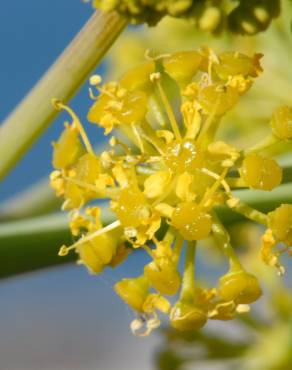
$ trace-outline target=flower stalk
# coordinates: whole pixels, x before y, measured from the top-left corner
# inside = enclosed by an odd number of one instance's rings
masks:
[[[53,65],[46,73],[32,90],[7,118],[0,127],[0,181],[6,175],[42,133],[49,125],[57,115],[58,111],[52,106],[51,100],[56,97],[64,102],[68,102],[86,80],[88,76],[100,61],[115,40],[126,26],[127,24],[126,20],[114,12],[106,13],[97,10]]]

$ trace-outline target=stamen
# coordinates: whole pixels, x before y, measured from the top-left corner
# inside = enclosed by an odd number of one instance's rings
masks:
[[[202,128],[199,134],[199,140],[202,140],[202,137],[205,137],[211,129],[211,125],[214,119],[218,106],[219,106],[220,98],[218,97],[215,102],[213,106],[213,108],[208,117],[202,126]],[[219,125],[215,125],[216,129],[220,126]],[[213,135],[215,135],[215,132],[213,132]]]
[[[96,237],[108,232],[114,229],[119,227],[121,224],[119,220],[117,220],[108,225],[84,237],[79,239],[77,242],[72,245],[68,247],[64,246],[62,246],[59,252],[60,253],[64,253],[66,247],[66,252],[70,251],[70,250],[74,249],[78,246],[95,238]],[[63,254],[58,254],[61,255],[65,255]]]
[[[222,174],[220,176],[212,171],[209,170],[205,168],[202,168],[198,170],[208,175],[211,177],[216,179],[216,181],[209,190],[206,191],[199,205],[201,207],[208,206],[208,203],[220,185],[222,185],[224,188],[229,197],[232,197],[231,190],[230,188],[224,179],[228,171],[228,169],[227,168],[223,170]]]
[[[155,259],[155,255],[153,253],[152,249],[147,245],[143,245],[142,248],[149,254],[152,259]]]
[[[134,145],[140,149],[140,145],[138,140],[136,136],[133,131],[132,127],[131,127],[128,125],[121,125],[117,127],[117,130],[124,134]],[[153,147],[146,142],[144,144],[143,142],[144,150],[149,154],[151,154],[153,151]]]
[[[177,182],[177,176],[174,176],[174,177],[168,186],[166,191],[157,199],[152,203],[153,208],[154,207],[168,197],[169,194],[174,190],[176,182]]]
[[[236,312],[240,314],[249,313],[250,311],[250,306],[247,304],[239,304],[236,308]]]
[[[121,147],[125,152],[127,156],[131,155],[131,149],[124,143],[116,138],[117,137],[112,136],[109,142],[109,144],[113,147],[117,145],[120,145]]]
[[[146,121],[141,125],[142,131],[143,129],[142,135],[153,145],[160,155],[164,155],[163,144],[163,142],[156,136],[156,132],[155,131],[147,121]]]
[[[211,177],[217,180],[224,188],[227,194],[229,195],[231,194],[231,190],[228,184],[224,178],[226,176],[228,169],[225,169],[220,176],[216,173],[205,168],[200,168],[199,171],[206,174]],[[217,183],[216,184],[217,186]]]
[[[142,318],[136,319],[132,321],[130,327],[132,332],[135,336],[144,337],[149,335],[152,331],[160,326],[160,321],[155,313],[153,313],[154,318],[149,319],[151,318],[146,319]],[[141,332],[138,331],[143,328],[145,326],[145,330]]]
[[[97,75],[92,75],[89,80],[90,85],[95,87],[99,85],[102,81],[102,80],[101,76],[96,74]]]
[[[160,73],[154,73],[150,76],[150,80],[155,83],[156,83],[166,112],[170,122],[171,126],[176,138],[179,140],[183,140],[182,139],[178,125],[174,114],[172,108],[164,91],[160,82]]]
[[[94,93],[92,89],[93,88],[90,88],[88,89],[89,93],[89,97],[93,100],[97,100],[98,99],[98,95],[94,95]]]
[[[83,188],[87,189],[94,192],[98,195],[102,197],[105,197],[114,198],[117,193],[117,192],[119,189],[115,187],[111,187],[111,188],[108,187],[102,191],[95,186],[96,185],[86,183],[77,179],[70,177],[64,176],[63,178],[68,181],[74,183],[79,186]]]
[[[72,109],[65,105],[60,101],[56,99],[52,99],[52,103],[55,108],[60,111],[62,109],[68,112],[71,117],[73,121],[73,124],[75,124],[79,131],[80,135],[81,136],[87,151],[91,154],[95,156],[94,151],[89,140],[85,131],[78,117]]]
[[[151,55],[151,51],[152,52],[154,51],[150,49],[146,49],[145,53],[144,54],[145,59],[151,61],[155,61],[161,59],[166,58],[170,56],[172,55],[168,53],[156,55],[157,56]]]
[[[135,124],[131,124],[132,130],[137,140],[141,153],[144,154],[145,152],[144,144],[140,134]]]

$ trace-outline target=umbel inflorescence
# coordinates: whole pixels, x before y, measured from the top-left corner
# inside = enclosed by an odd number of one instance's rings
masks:
[[[237,52],[224,52],[218,55],[208,48],[183,52],[151,58],[148,53],[145,63],[127,72],[119,81],[102,84],[99,76],[92,76],[90,94],[94,102],[88,113],[88,120],[104,129],[105,135],[110,135],[109,148],[98,155],[94,151],[79,119],[70,108],[55,100],[56,109],[65,109],[72,117],[72,122],[66,124],[59,140],[54,144],[53,165],[55,169],[51,175],[51,183],[57,194],[64,198],[63,209],[70,210],[70,229],[77,240],[72,246],[61,246],[60,255],[65,255],[72,249],[79,254],[79,262],[85,265],[91,273],[101,273],[105,267],[114,267],[125,260],[132,250],[142,249],[150,256],[151,262],[145,265],[140,276],[122,279],[115,286],[115,291],[138,315],[132,323],[132,331],[145,335],[160,324],[157,311],[167,315],[172,326],[179,330],[193,330],[201,328],[209,319],[230,320],[238,313],[246,312],[249,304],[257,300],[262,294],[257,278],[245,269],[232,246],[227,232],[217,214],[218,207],[227,207],[264,226],[266,230],[262,238],[261,257],[266,264],[276,267],[281,275],[285,271],[278,258],[285,251],[291,254],[292,236],[292,205],[284,204],[267,214],[255,210],[233,195],[233,190],[239,187],[270,191],[282,182],[282,170],[275,160],[261,154],[262,150],[273,143],[292,138],[292,109],[286,106],[278,107],[270,120],[271,135],[255,146],[242,151],[215,137],[222,117],[236,105],[262,71],[259,54],[250,57]],[[229,263],[229,270],[219,279],[217,287],[209,288],[202,286],[195,274],[196,242],[212,237]],[[109,200],[108,206],[115,215],[115,221],[107,225],[101,224],[101,209],[95,202],[100,199]],[[186,265],[181,273],[177,267],[183,255]],[[276,248],[280,242],[283,248]]]
[[[173,17],[186,19],[203,31],[207,31],[217,33],[225,29],[235,33],[252,35],[267,29],[273,19],[279,15],[280,11],[280,0],[197,0],[93,0],[93,7],[101,9],[105,11],[110,11],[115,10],[135,24],[147,22],[150,25],[154,25],[167,15]]]

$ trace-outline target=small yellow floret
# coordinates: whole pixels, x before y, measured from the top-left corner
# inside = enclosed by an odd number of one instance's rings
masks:
[[[136,311],[143,312],[143,306],[149,292],[149,284],[147,280],[144,276],[141,276],[137,278],[128,279],[124,279],[115,284],[114,288],[117,294],[131,307]]]
[[[254,275],[246,273],[245,271],[236,271],[234,272],[230,272],[220,278],[219,290],[218,291],[221,298],[225,301],[233,301],[239,304],[246,304],[251,303],[257,300],[262,295],[262,291],[260,287],[257,279]]]
[[[197,330],[203,327],[207,320],[207,316],[205,312],[201,309],[193,304],[180,301],[178,301],[173,307],[170,313],[170,324],[176,329],[182,331],[190,331]]]

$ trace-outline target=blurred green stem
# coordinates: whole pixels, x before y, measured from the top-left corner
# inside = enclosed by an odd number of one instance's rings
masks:
[[[9,222],[0,223],[0,277],[5,277],[42,268],[69,262],[75,260],[77,256],[73,251],[67,257],[58,257],[58,250],[62,244],[70,245],[74,241],[68,227],[68,222],[67,215],[58,213],[49,215],[30,218],[23,220],[17,220]],[[113,221],[113,215],[103,207],[102,218],[102,223],[107,224]]]
[[[8,117],[3,123],[0,128],[0,180],[4,177],[30,147],[34,142],[49,125],[58,113],[51,103],[51,98],[56,98],[65,103],[69,101],[86,79],[100,61],[108,49],[126,26],[127,22],[116,13],[104,13],[97,11],[93,15],[83,28],[77,35],[53,65],[13,112]]]

